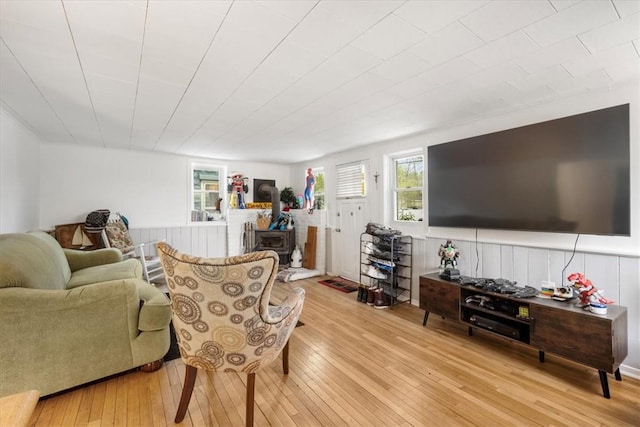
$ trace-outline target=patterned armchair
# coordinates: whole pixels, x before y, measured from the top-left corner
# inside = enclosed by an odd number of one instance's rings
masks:
[[[305,291],[301,288],[294,288],[279,306],[269,306],[269,299],[279,263],[278,255],[272,251],[257,252],[226,258],[200,258],[180,253],[165,242],[157,243],[158,254],[164,270],[173,310],[172,316],[182,360],[186,366],[185,380],[175,422],[180,423],[185,415],[193,389],[198,369],[221,372],[243,372],[247,374],[246,426],[253,425],[255,373],[274,360],[283,352],[283,373],[288,374],[288,340],[296,325],[303,306]]]

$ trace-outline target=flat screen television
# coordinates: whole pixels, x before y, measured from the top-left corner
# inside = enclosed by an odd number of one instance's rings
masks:
[[[630,143],[629,104],[609,108],[428,147],[428,221],[430,226],[517,230],[630,236]]]

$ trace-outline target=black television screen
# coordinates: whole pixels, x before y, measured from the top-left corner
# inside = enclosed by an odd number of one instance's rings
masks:
[[[630,236],[630,148],[629,103],[591,112],[428,147],[428,209],[430,226],[480,228]]]

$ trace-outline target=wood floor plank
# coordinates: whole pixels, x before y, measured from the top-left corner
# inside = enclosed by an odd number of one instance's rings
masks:
[[[280,358],[256,374],[255,426],[540,426],[640,426],[640,380],[626,377],[620,382],[610,377],[611,399],[602,398],[598,371],[549,354],[544,364],[539,362],[537,351],[512,341],[484,333],[468,336],[466,327],[433,315],[426,327],[422,326],[424,311],[407,304],[380,311],[356,301],[355,294],[347,294],[316,284],[316,279],[274,285],[273,300],[280,301],[292,287],[303,286],[307,294],[301,318],[305,325],[296,329],[291,337],[290,372],[284,376]],[[86,425],[172,426],[184,380],[184,362],[176,358],[154,373],[133,372],[41,400],[30,419],[33,426]],[[245,416],[246,374],[209,373],[199,371],[192,398],[182,426],[243,426]]]
[[[99,423],[102,418],[103,409],[105,405],[106,391],[107,381],[103,381],[97,383],[92,386],[94,391],[88,418],[87,423],[90,424],[97,422]]]
[[[122,375],[117,378],[117,387],[114,411],[114,419],[113,424],[117,426],[123,425],[127,425],[128,413],[128,382],[130,377],[126,375]]]
[[[115,421],[115,415],[116,405],[118,386],[118,378],[114,378],[107,381],[106,389],[105,394],[104,406],[102,412],[101,421],[101,425],[106,426],[114,425]]]
[[[79,426],[84,426],[88,424],[94,393],[95,395],[95,383],[94,385],[90,385],[81,389],[79,407],[75,419],[74,425]]]

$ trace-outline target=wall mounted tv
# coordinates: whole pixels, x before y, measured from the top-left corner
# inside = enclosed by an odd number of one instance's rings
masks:
[[[630,137],[629,104],[626,104],[577,115],[428,147],[428,209],[430,226],[498,229],[630,236]]]

